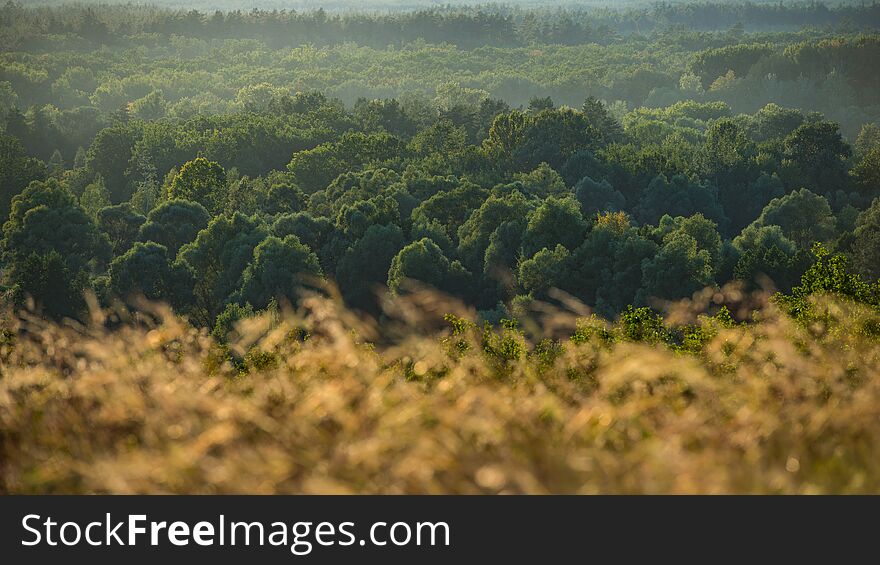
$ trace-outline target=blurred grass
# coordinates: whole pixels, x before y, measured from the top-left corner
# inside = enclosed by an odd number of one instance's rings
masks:
[[[576,312],[548,309],[517,327],[489,330],[467,322],[468,312],[429,293],[414,293],[391,304],[381,326],[348,313],[334,300],[312,296],[297,311],[240,322],[227,350],[158,306],[135,316],[95,311],[90,325],[52,324],[27,315],[8,316],[0,346],[0,493],[851,493],[880,491],[880,349],[876,335],[877,311],[853,304],[818,298],[819,322],[805,328],[764,301],[748,324],[719,323],[715,318],[688,318],[701,338],[677,348],[653,340],[631,341],[627,329]],[[667,318],[687,316],[688,303]],[[226,350],[239,359],[237,367],[226,360]],[[567,331],[578,338],[553,340]]]

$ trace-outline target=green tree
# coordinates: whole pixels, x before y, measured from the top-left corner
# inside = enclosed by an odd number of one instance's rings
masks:
[[[97,215],[97,226],[107,237],[111,245],[112,252],[114,256],[120,255],[129,249],[137,239],[140,228],[146,220],[143,216],[134,211],[128,202],[114,206],[109,206],[100,210]]]
[[[636,209],[636,215],[645,224],[656,224],[663,215],[688,217],[698,213],[715,222],[722,230],[726,229],[728,221],[718,200],[717,189],[712,185],[690,181],[682,175],[675,175],[669,181],[662,175],[655,178],[646,188]]]
[[[86,159],[86,167],[92,171],[101,175],[105,182],[111,204],[119,203],[129,200],[131,193],[126,174],[132,155],[132,151],[138,139],[141,134],[130,124],[118,124],[102,130],[97,134],[88,149]]]
[[[763,243],[747,250],[738,257],[733,272],[734,278],[745,281],[757,286],[765,286],[769,280],[773,288],[786,292],[794,286],[803,272],[811,263],[809,253],[804,250],[799,250],[792,245],[790,249],[783,244],[775,243]]]
[[[352,112],[360,121],[366,131],[382,130],[405,139],[409,139],[416,133],[417,125],[414,120],[407,115],[399,101],[395,99],[369,100],[361,98],[356,101]]]
[[[803,124],[786,137],[783,144],[783,163],[790,186],[805,187],[818,194],[829,194],[846,187],[848,179],[846,164],[852,152],[850,147],[842,138],[838,125],[827,121],[818,121]]]
[[[371,225],[399,224],[400,220],[398,205],[395,199],[385,196],[378,196],[367,200],[362,200],[349,205],[343,205],[336,218],[336,226],[338,230],[352,241],[360,238]]]
[[[13,199],[9,219],[3,226],[3,255],[6,266],[5,276],[20,296],[30,295],[48,315],[55,317],[74,316],[83,309],[83,293],[89,282],[89,277],[97,265],[109,257],[109,244],[85,213],[77,204],[74,196],[53,178],[43,182],[35,182]]]
[[[236,324],[240,321],[254,316],[255,312],[250,304],[240,305],[236,303],[229,303],[221,314],[217,316],[216,322],[212,330],[211,335],[221,344],[227,344],[236,336],[235,332]]]
[[[280,215],[273,224],[271,230],[272,234],[282,239],[289,235],[295,235],[302,242],[314,250],[319,250],[329,242],[331,235],[334,231],[334,225],[329,219],[322,217],[316,218],[306,212]]]
[[[12,110],[18,106],[18,96],[11,84],[7,81],[0,81],[0,116],[5,116]]]
[[[545,248],[535,253],[532,257],[521,262],[518,267],[517,279],[520,287],[527,293],[536,298],[543,297],[550,288],[558,287],[564,282],[568,272],[569,251],[563,245],[557,245],[553,251]]]
[[[619,122],[609,111],[607,106],[600,100],[593,96],[589,96],[583,104],[582,111],[589,125],[600,134],[604,144],[622,142],[625,137],[622,126]]]
[[[9,214],[11,202],[14,196],[21,192],[33,181],[46,179],[47,170],[45,166],[40,160],[26,156],[24,148],[16,138],[0,134],[0,221],[5,221]]]
[[[410,142],[410,147],[413,152],[422,156],[427,156],[435,154],[448,155],[456,153],[464,149],[467,142],[467,133],[464,127],[457,126],[449,120],[439,120],[430,126],[418,132]]]
[[[256,84],[250,84],[239,89],[235,96],[235,102],[239,106],[246,112],[259,113],[264,113],[269,111],[273,104],[285,95],[290,94],[284,89],[275,87],[268,83],[265,82]]]
[[[795,285],[804,271],[813,262],[809,251],[798,248],[797,244],[785,236],[781,227],[776,225],[760,226],[755,223],[749,226],[733,240],[732,245],[735,250],[736,260],[732,275],[736,279],[748,282],[755,286],[765,286],[768,280],[778,290],[787,291]]]
[[[183,200],[167,200],[152,210],[139,230],[138,239],[143,242],[154,242],[165,247],[170,257],[176,257],[180,248],[194,240],[199,232],[207,227],[211,216],[200,203]]]
[[[753,119],[754,125],[754,136],[757,141],[764,141],[776,139],[783,139],[800,126],[806,118],[800,110],[788,108],[784,108],[774,103],[770,103],[765,106],[755,114]]]
[[[391,292],[395,294],[399,292],[405,280],[413,280],[440,290],[452,291],[463,290],[460,286],[461,279],[466,278],[466,273],[458,262],[450,262],[436,243],[427,238],[413,242],[406,246],[393,258],[388,274],[388,286]]]
[[[485,254],[490,242],[490,237],[502,223],[526,217],[532,206],[519,191],[515,191],[506,197],[491,196],[476,209],[471,214],[458,230],[458,253],[468,268],[478,272],[482,270]]]
[[[751,180],[752,166],[750,162],[756,152],[756,147],[747,137],[743,129],[732,119],[725,118],[714,121],[706,132],[706,140],[701,150],[700,155],[701,164],[704,175],[718,187],[734,186],[747,183]]]
[[[220,212],[225,204],[226,196],[226,174],[223,168],[217,163],[200,157],[184,164],[171,183],[167,195],[168,199],[179,199],[197,202],[213,214]]]
[[[392,261],[406,243],[400,227],[393,225],[373,225],[348,249],[339,262],[336,273],[336,280],[347,303],[354,307],[376,312],[376,288],[386,285]]]
[[[855,152],[858,157],[863,157],[873,150],[880,147],[880,125],[873,123],[863,124],[854,144]]]
[[[110,264],[109,273],[111,288],[116,295],[125,298],[134,295],[143,295],[146,299],[167,301],[176,306],[187,301],[187,295],[192,286],[192,275],[180,266],[172,264],[167,249],[162,245],[152,242],[137,242],[123,254],[115,258]]]
[[[880,144],[870,150],[860,159],[851,172],[854,178],[856,185],[863,194],[874,195],[880,193]]]
[[[514,174],[514,185],[521,187],[523,193],[539,198],[544,198],[551,195],[556,196],[561,196],[568,191],[563,178],[551,167],[546,163],[540,163],[537,168],[530,172],[526,173],[518,173]]]
[[[264,309],[274,300],[285,300],[295,305],[303,287],[312,286],[315,279],[323,275],[316,255],[295,236],[290,235],[282,239],[272,236],[267,237],[253,250],[253,260],[243,272],[241,289],[233,299],[238,302],[250,304],[257,309]]]
[[[803,188],[779,198],[774,198],[764,209],[755,221],[756,226],[777,225],[781,227],[784,235],[802,248],[810,248],[814,242],[827,242],[833,237],[835,230],[835,220],[828,202],[824,197]]]
[[[314,148],[294,153],[287,168],[293,174],[298,185],[308,194],[324,189],[337,177],[346,172],[356,171],[368,165],[378,165],[407,156],[406,146],[401,140],[384,132],[368,134],[350,131],[341,136],[338,140],[324,143]]]
[[[877,281],[880,277],[880,197],[873,201],[871,206],[859,215],[856,227],[853,233],[854,237],[852,248],[853,263],[857,271],[871,281]]]
[[[558,171],[574,153],[586,149],[594,149],[601,145],[602,135],[592,127],[583,113],[567,108],[544,110],[531,117],[524,132],[524,140],[513,151],[512,157],[515,170],[522,171],[534,170],[540,163],[545,162]]]
[[[267,213],[272,214],[285,214],[298,212],[304,209],[307,203],[307,198],[301,189],[292,182],[277,182],[271,184],[266,195],[266,200],[264,208]]]
[[[599,161],[596,156],[592,151],[584,149],[575,152],[567,159],[560,170],[561,175],[568,186],[576,186],[579,181],[585,177],[589,177],[595,179],[600,179],[608,176],[608,171],[606,165]]]
[[[440,191],[424,201],[412,211],[412,220],[414,225],[429,225],[433,219],[445,229],[447,235],[452,239],[456,239],[459,228],[482,203],[486,199],[487,193],[477,185],[465,181],[451,190]]]
[[[484,151],[491,157],[506,160],[511,160],[516,149],[526,140],[526,132],[530,119],[527,114],[517,111],[500,114],[494,118],[488,137],[483,143]]]
[[[527,227],[523,239],[523,248],[526,256],[530,256],[544,248],[554,248],[559,243],[570,250],[576,249],[583,241],[588,228],[587,222],[582,217],[579,204],[572,198],[559,198],[549,197],[529,214]]]
[[[55,149],[47,163],[47,168],[50,175],[60,177],[63,173],[65,169],[64,159],[61,153],[58,149]]]
[[[880,309],[880,283],[868,283],[856,273],[852,272],[849,262],[843,254],[831,254],[822,244],[816,244],[813,249],[815,261],[803,275],[800,284],[792,289],[790,295],[777,294],[775,298],[794,318],[807,322],[815,318],[815,314],[808,297],[819,294],[831,294],[875,307]]]
[[[658,226],[654,231],[654,237],[663,243],[680,233],[689,235],[696,241],[698,249],[705,250],[709,253],[713,270],[717,271],[721,264],[723,248],[723,243],[715,223],[699,213],[689,217],[672,217],[667,215],[661,218]]]
[[[205,229],[199,232],[195,240],[181,248],[177,261],[191,272],[194,278],[193,301],[189,309],[196,321],[206,326],[212,326],[215,318],[233,293],[242,287],[242,274],[253,258],[254,249],[266,236],[266,230],[258,219],[237,213],[230,216],[219,216],[214,218]]]
[[[161,118],[165,115],[167,104],[162,90],[154,90],[147,95],[130,103],[128,107],[128,111],[132,118],[143,120],[157,120]]]
[[[605,214],[598,217],[596,225],[588,234],[583,244],[572,253],[571,270],[566,281],[561,284],[562,288],[596,309],[601,314],[610,317],[616,316],[626,305],[636,302],[643,283],[643,263],[654,258],[658,248],[657,244],[639,234],[637,229],[630,226],[625,214]]]
[[[666,239],[655,257],[643,263],[643,277],[642,300],[653,298],[673,300],[689,296],[694,292],[714,283],[713,277],[712,258],[708,250],[700,249],[696,239],[686,233],[678,232]]]
[[[85,186],[82,194],[79,199],[79,203],[88,216],[94,220],[96,220],[99,211],[111,205],[109,192],[106,187],[103,176],[96,174],[92,182]]]
[[[524,218],[517,218],[502,223],[493,231],[489,238],[489,242],[484,254],[482,270],[484,274],[497,279],[504,279],[508,273],[512,272],[521,253],[522,239],[527,223]]]
[[[609,211],[613,212],[625,210],[626,202],[625,197],[605,180],[598,182],[585,175],[575,186],[575,195],[581,207],[582,214],[585,218],[594,217],[599,213]]]

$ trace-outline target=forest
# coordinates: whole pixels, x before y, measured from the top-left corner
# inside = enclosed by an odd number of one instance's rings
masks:
[[[880,394],[880,3],[679,3],[543,9],[521,5],[368,10],[212,9],[84,4],[25,6],[11,2],[0,8],[0,293],[0,492],[406,492],[863,492],[878,488],[880,471],[871,455],[880,438],[871,420]],[[680,456],[680,469],[659,455],[658,441]]]

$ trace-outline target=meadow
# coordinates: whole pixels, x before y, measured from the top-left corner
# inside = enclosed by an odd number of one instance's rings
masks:
[[[0,398],[0,493],[871,493],[880,488],[880,466],[877,462],[880,358],[877,310],[823,297],[812,302],[823,321],[806,326],[793,320],[761,295],[728,288],[722,295],[704,293],[670,311],[664,324],[695,324],[708,332],[696,348],[684,351],[634,335],[631,325],[605,323],[577,312],[552,309],[534,313],[523,329],[484,330],[458,319],[451,325],[438,318],[443,311],[463,311],[461,305],[425,290],[388,306],[393,315],[380,339],[377,326],[345,310],[336,300],[315,295],[281,317],[250,319],[238,327],[230,347],[246,359],[247,373],[229,364],[212,339],[160,307],[106,330],[106,318],[119,315],[95,310],[90,324],[61,326],[26,317],[16,322],[27,336],[4,346]],[[693,314],[719,298],[756,313],[749,324],[732,324]],[[573,339],[534,342],[529,335],[575,335]]]

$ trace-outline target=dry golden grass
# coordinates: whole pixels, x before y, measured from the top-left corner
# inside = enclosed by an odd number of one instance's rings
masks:
[[[251,373],[237,376],[208,337],[161,310],[144,317],[157,322],[123,323],[110,332],[99,321],[87,328],[23,319],[7,323],[19,338],[0,354],[0,493],[843,493],[880,492],[880,344],[862,330],[874,312],[829,301],[821,305],[837,323],[805,329],[766,305],[752,324],[722,330],[696,355],[638,343],[567,343],[555,359],[530,354],[506,361],[481,351],[478,331],[443,340],[434,333],[432,322],[448,305],[417,295],[397,305],[381,332],[341,310],[334,301],[314,297],[282,320],[255,319],[241,324],[232,350],[250,354]],[[302,341],[296,328],[308,328],[312,337]]]

